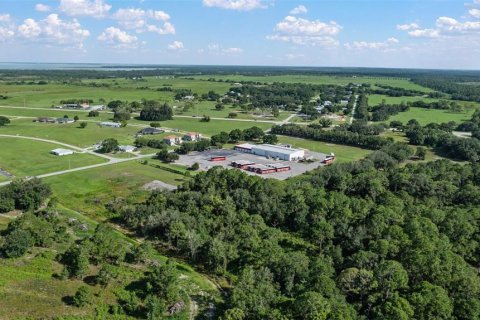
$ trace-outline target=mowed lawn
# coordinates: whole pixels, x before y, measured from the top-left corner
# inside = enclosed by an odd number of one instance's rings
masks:
[[[203,122],[198,118],[175,118],[171,120],[161,122],[161,125],[170,128],[177,129],[183,131],[190,131],[199,132],[205,135],[209,136],[217,134],[222,131],[229,132],[234,129],[246,129],[251,127],[256,126],[264,130],[271,128],[273,125],[273,123],[269,123],[253,121],[240,121],[220,120],[214,119],[209,122]]]
[[[57,141],[81,147],[89,147],[98,142],[108,138],[115,138],[122,144],[131,144],[135,138],[135,134],[142,128],[134,126],[128,126],[124,128],[113,128],[101,127],[96,123],[90,122],[85,129],[79,128],[79,123],[65,124],[35,123],[28,119],[12,120],[10,124],[0,129],[0,134],[5,134],[20,135]]]
[[[87,213],[92,216],[102,218],[107,212],[104,205],[117,197],[127,198],[130,194],[140,192],[143,185],[154,180],[158,180],[173,185],[177,185],[183,182],[185,177],[181,175],[153,167],[152,165],[148,165],[142,164],[135,160],[127,162],[75,172],[57,176],[45,178],[44,181],[52,187],[54,194],[62,205],[66,207],[82,213]],[[147,160],[152,164],[161,163],[157,160]]]
[[[71,168],[81,167],[105,162],[106,160],[92,155],[75,153],[75,154],[61,157],[50,154],[50,151],[56,148],[66,148],[55,144],[18,138],[10,138],[0,137],[0,167],[17,177],[32,176],[64,170]]]
[[[373,151],[356,147],[332,144],[319,141],[310,140],[298,138],[283,136],[278,136],[279,142],[292,145],[294,147],[307,149],[315,152],[328,153],[334,153],[336,156],[336,163],[342,163],[355,161],[363,158],[367,155]]]
[[[459,123],[470,120],[471,117],[475,109],[473,108],[466,109],[466,111],[461,113],[456,113],[446,110],[429,109],[419,108],[411,108],[405,112],[401,112],[396,115],[390,117],[387,122],[393,121],[395,120],[400,121],[405,124],[412,119],[416,119],[421,125],[425,125],[429,123],[442,123],[452,121]]]

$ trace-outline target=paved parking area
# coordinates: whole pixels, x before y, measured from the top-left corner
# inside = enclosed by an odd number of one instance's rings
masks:
[[[306,156],[314,158],[314,162],[298,162],[294,161],[290,162],[286,161],[280,161],[241,152],[235,150],[223,149],[218,150],[211,150],[203,152],[193,152],[187,155],[180,155],[180,159],[175,162],[186,166],[190,166],[196,162],[200,165],[200,170],[207,170],[215,166],[222,166],[229,169],[233,169],[230,162],[234,161],[243,160],[250,161],[256,164],[261,164],[265,165],[277,163],[288,164],[292,167],[290,171],[272,173],[270,174],[258,174],[245,170],[241,170],[248,174],[255,175],[265,178],[273,178],[282,180],[299,175],[324,165],[320,162],[328,155],[320,153],[306,151]],[[211,158],[216,156],[224,156],[228,159],[224,161],[210,161]]]

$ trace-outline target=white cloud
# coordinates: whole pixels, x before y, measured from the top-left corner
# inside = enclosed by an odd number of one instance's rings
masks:
[[[300,5],[296,7],[289,12],[291,15],[295,15],[307,13],[308,12],[307,8],[303,5]]]
[[[480,22],[475,21],[475,22],[468,21],[464,22],[460,22],[453,18],[447,17],[439,17],[436,22],[437,27],[443,32],[446,33],[453,32],[462,33],[480,31]]]
[[[349,50],[362,50],[369,49],[387,51],[391,51],[398,47],[396,46],[400,41],[393,37],[391,37],[386,40],[387,41],[379,42],[356,41],[355,41],[351,43],[345,43],[343,46]]]
[[[409,35],[415,38],[438,38],[440,35],[438,30],[432,29],[417,29],[408,32]]]
[[[35,5],[35,10],[39,12],[47,12],[51,11],[51,7],[47,5],[40,3],[39,3]]]
[[[104,0],[60,0],[60,10],[71,16],[88,16],[92,17],[99,18],[105,17],[108,13],[112,6],[104,2]]]
[[[410,23],[408,24],[400,24],[396,26],[397,30],[400,30],[405,31],[418,29],[421,27],[416,23]]]
[[[115,27],[110,27],[105,29],[102,33],[97,39],[115,48],[134,48],[138,46],[138,39],[136,36],[128,34],[128,33]]]
[[[240,48],[234,47],[230,47],[232,48],[227,48],[222,50],[222,52],[229,54],[238,54],[243,53],[244,50]]]
[[[201,54],[207,52],[213,55],[237,55],[243,53],[244,51],[242,48],[234,47],[223,48],[222,46],[216,43],[212,43],[207,46],[207,50],[203,49],[200,49],[196,51]]]
[[[306,55],[302,54],[289,53],[285,55],[285,58],[288,60],[296,60],[301,59],[305,57],[305,56]]]
[[[82,49],[83,47],[83,41],[90,36],[90,32],[87,30],[82,28],[81,24],[75,19],[71,21],[65,21],[59,18],[58,14],[50,14],[43,20],[37,21],[30,18],[24,20],[23,24],[18,27],[18,33],[20,37],[34,41],[39,41],[44,42],[50,45],[60,45],[71,46]]]
[[[163,11],[147,10],[136,8],[129,8],[127,9],[119,9],[113,16],[123,28],[132,30],[133,28],[137,33],[148,32],[153,32],[161,35],[170,34],[175,34],[175,26],[170,21],[170,15]]]
[[[470,9],[469,12],[470,15],[475,18],[480,19],[480,9],[474,8],[472,9]]]
[[[10,15],[8,14],[0,14],[0,42],[13,38],[15,35],[15,25],[14,25]]]
[[[207,7],[216,7],[230,10],[247,11],[260,8],[265,8],[268,6],[261,0],[203,0],[203,5]]]
[[[334,46],[339,44],[335,37],[341,30],[343,28],[334,21],[326,23],[319,20],[310,20],[293,16],[286,16],[281,22],[277,23],[274,30],[277,33],[267,36],[267,39],[279,41],[290,42],[300,45],[317,46]]]
[[[184,49],[184,45],[183,42],[177,41],[172,42],[174,43],[169,44],[167,48],[170,50],[179,50]]]

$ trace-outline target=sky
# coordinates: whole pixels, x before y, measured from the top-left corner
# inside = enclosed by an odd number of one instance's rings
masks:
[[[480,69],[480,0],[307,0],[301,1],[275,0],[9,0],[0,0],[0,62],[30,62],[156,64],[317,66],[422,68],[443,69]]]

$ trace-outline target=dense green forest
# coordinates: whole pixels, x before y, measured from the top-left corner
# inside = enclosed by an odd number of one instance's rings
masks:
[[[142,236],[164,243],[169,250],[207,268],[210,272],[229,277],[234,284],[225,304],[224,319],[474,319],[480,318],[479,234],[480,165],[474,164],[461,166],[444,161],[378,170],[370,159],[350,164],[332,166],[286,182],[249,176],[239,171],[216,168],[198,175],[175,192],[155,192],[143,203],[123,207],[120,211],[123,222]]]

